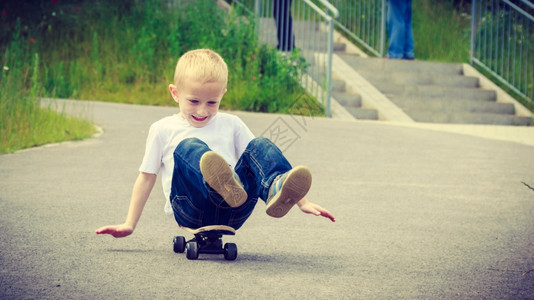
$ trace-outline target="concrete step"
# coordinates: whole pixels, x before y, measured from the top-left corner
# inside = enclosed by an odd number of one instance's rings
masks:
[[[332,79],[332,92],[342,93],[346,92],[346,83],[342,80]],[[317,82],[317,79],[316,80]]]
[[[413,119],[418,122],[512,125],[528,125],[532,124],[532,118],[516,116],[514,104],[497,102],[497,93],[493,90],[481,89],[478,78],[464,76],[462,64],[398,60],[378,58],[364,58],[356,55],[343,53],[335,53],[353,68],[391,101]]]
[[[347,93],[346,88],[346,81],[334,78],[332,80],[332,97],[341,105],[351,114],[357,119],[366,120],[378,120],[378,111],[372,109],[362,108],[362,101],[361,96],[357,94]],[[321,78],[320,76],[312,74],[309,75],[316,81],[320,82]]]
[[[377,110],[373,109],[358,108],[352,107],[345,107],[346,110],[353,115],[356,119],[363,120],[378,120],[378,114]]]
[[[410,111],[425,111],[429,112],[431,111],[446,112],[450,113],[454,112],[485,113],[492,113],[514,115],[515,113],[515,106],[511,103],[503,103],[492,101],[487,101],[479,100],[479,101],[460,99],[419,98],[403,97],[391,97],[390,100],[394,102],[399,107],[409,114]]]
[[[346,92],[346,85],[345,81],[339,79],[333,78],[332,79],[332,93],[336,92],[338,93],[342,93]],[[323,75],[322,74],[312,73],[308,73],[309,77],[318,83],[322,83],[325,80]]]
[[[360,95],[356,94],[352,94],[341,92],[332,92],[333,98],[337,100],[345,109],[357,119],[364,120],[378,120],[378,111],[374,109],[362,108],[362,100]]]
[[[390,82],[399,85],[428,85],[450,87],[456,87],[475,88],[479,87],[479,80],[475,77],[469,77],[456,74],[445,75],[439,74],[434,74],[419,72],[395,72],[389,73],[377,72],[371,69],[359,69],[358,72],[368,80],[371,82]]]
[[[362,103],[361,96],[357,94],[352,94],[337,92],[332,92],[332,95],[342,106],[347,107],[353,107],[357,108],[361,107]]]
[[[485,113],[479,113],[457,112],[452,113],[444,112],[431,112],[424,110],[417,111],[411,111],[410,115],[416,122],[439,123],[471,124],[483,124],[502,125],[525,126],[529,126],[532,122],[532,118],[528,117],[519,116],[503,114]]]
[[[372,70],[376,73],[383,72],[381,73],[402,72],[415,72],[445,75],[462,75],[462,67],[460,64],[433,62],[427,62],[403,60],[398,60],[368,57],[367,59],[354,54],[340,53],[335,53],[348,64],[352,66],[356,71],[365,70]]]
[[[346,44],[344,43],[334,42],[333,45],[333,51],[338,52],[344,52],[346,49]]]
[[[378,90],[387,95],[397,95],[407,97],[430,98],[450,98],[472,100],[477,100],[496,101],[496,91],[471,88],[458,87],[450,88],[452,87],[447,87],[431,85],[408,85],[394,84],[387,82],[372,82]]]

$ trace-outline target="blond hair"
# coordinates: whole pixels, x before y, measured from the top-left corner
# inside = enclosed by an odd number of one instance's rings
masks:
[[[227,65],[222,57],[214,51],[209,49],[198,49],[189,51],[182,55],[178,61],[175,69],[174,80],[175,86],[179,89],[181,88],[185,79],[197,80],[203,83],[214,82],[224,82],[224,86],[225,88],[228,80],[228,70]]]

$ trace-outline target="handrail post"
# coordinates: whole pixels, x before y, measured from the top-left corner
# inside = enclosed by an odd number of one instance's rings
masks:
[[[326,109],[326,117],[332,117],[331,110],[331,101],[332,85],[333,53],[333,39],[334,27],[334,23],[331,17],[330,17],[328,18],[327,18],[329,25],[329,30],[328,53],[328,61],[327,80],[327,84]]]
[[[255,20],[256,24],[255,23],[256,36],[259,36],[260,34],[260,25],[259,23],[261,19],[260,12],[260,0],[255,0],[254,11]]]
[[[475,34],[476,20],[476,6],[477,0],[472,0],[472,6],[471,25],[471,32],[470,59],[470,64],[473,65],[473,61],[475,49],[475,40],[476,32]]]
[[[386,0],[382,0],[381,19],[381,32],[380,49],[380,53],[382,56],[385,54],[385,50],[386,30],[386,11],[387,7],[386,4]]]

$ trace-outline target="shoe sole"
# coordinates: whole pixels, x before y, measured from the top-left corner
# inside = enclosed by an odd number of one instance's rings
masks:
[[[225,201],[229,206],[234,208],[242,205],[247,200],[247,194],[241,185],[234,179],[232,170],[225,160],[220,155],[213,151],[209,151],[202,156],[200,162],[200,166],[201,172],[207,184],[217,192]]]
[[[305,166],[299,166],[292,169],[283,183],[281,189],[267,205],[266,212],[270,217],[280,218],[286,215],[293,206],[307,194],[311,186],[311,173]]]

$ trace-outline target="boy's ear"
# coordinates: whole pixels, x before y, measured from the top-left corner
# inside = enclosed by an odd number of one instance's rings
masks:
[[[169,86],[169,90],[173,99],[176,101],[178,101],[178,92],[176,86],[174,84],[170,84]]]

